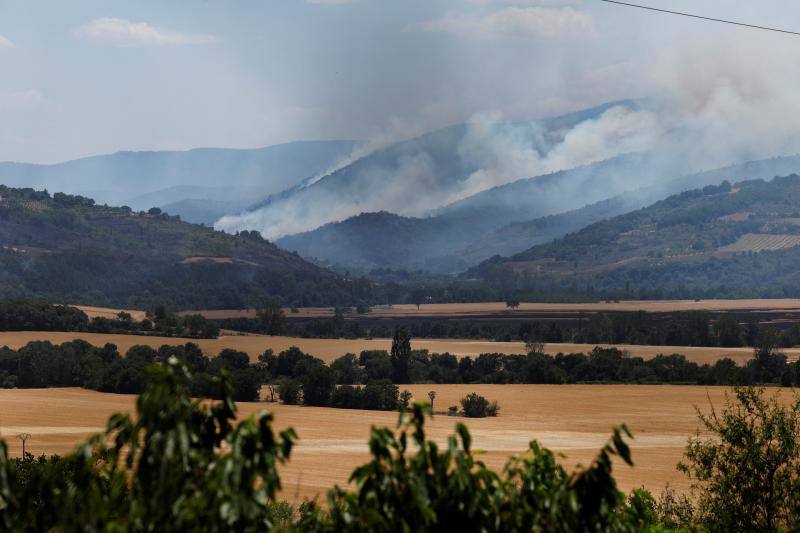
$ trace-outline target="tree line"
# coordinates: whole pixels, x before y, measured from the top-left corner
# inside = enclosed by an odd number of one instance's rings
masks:
[[[23,299],[2,299],[0,303],[0,331],[57,331],[102,333],[149,334],[162,336],[196,338],[217,338],[220,329],[217,323],[198,314],[182,316],[167,311],[164,306],[158,306],[147,312],[147,317],[140,321],[135,320],[129,313],[121,311],[113,318],[97,316],[90,319],[86,313],[76,307],[54,304],[39,300]]]
[[[577,353],[550,355],[543,353],[543,344],[529,341],[525,355],[490,353],[459,358],[452,354],[430,353],[426,350],[412,350],[410,332],[399,327],[395,332],[391,350],[364,350],[359,355],[347,354],[332,361],[329,365],[295,347],[276,354],[269,349],[257,359],[262,374],[272,393],[285,403],[348,408],[381,409],[394,410],[404,405],[398,384],[479,384],[652,383],[719,385],[770,384],[788,386],[800,385],[800,362],[789,363],[786,357],[777,347],[774,336],[763,335],[752,356],[743,366],[725,357],[712,364],[697,364],[680,354],[660,355],[650,359],[630,355],[616,348],[596,347],[588,353]]]
[[[679,496],[667,488],[658,499],[644,488],[622,493],[615,482],[615,470],[635,464],[628,441],[632,435],[624,425],[615,430],[589,466],[568,472],[555,454],[532,439],[525,454],[511,458],[502,470],[490,470],[474,451],[468,427],[457,423],[446,447],[426,438],[429,405],[417,402],[401,414],[397,429],[373,428],[369,441],[370,459],[353,471],[350,485],[328,489],[324,503],[315,499],[293,506],[277,499],[282,486],[279,469],[303,442],[291,428],[276,433],[272,414],[263,411],[237,423],[232,383],[226,376],[212,381],[221,402],[193,400],[194,379],[188,367],[173,357],[165,364],[149,369],[150,380],[136,403],[136,414],[113,414],[104,433],[92,436],[68,456],[9,458],[8,445],[0,439],[0,529],[7,531],[301,531],[305,532],[408,531],[616,531],[789,531],[800,525],[800,474],[800,397],[787,406],[755,388],[739,388],[718,413],[699,415],[709,434],[690,438],[679,468],[692,478],[692,496]]]
[[[650,359],[630,355],[616,348],[595,347],[591,352],[549,355],[536,350],[524,355],[491,353],[459,358],[452,354],[431,354],[424,350],[415,350],[410,353],[405,364],[407,371],[405,380],[398,377],[403,372],[387,351],[364,351],[358,357],[348,354],[332,362],[330,366],[333,377],[343,383],[363,383],[370,380],[390,379],[397,383],[413,383],[464,384],[474,383],[499,384],[640,383],[658,384],[662,383],[716,385],[779,384],[785,386],[800,385],[800,366],[798,362],[789,363],[785,355],[770,347],[763,347],[753,352],[754,356],[743,365],[725,357],[712,364],[699,364],[689,360],[682,354],[660,355]]]
[[[528,343],[528,353],[523,355],[491,353],[459,358],[452,354],[432,354],[425,350],[412,350],[410,333],[400,327],[395,333],[391,350],[368,350],[339,357],[329,364],[293,346],[276,354],[269,348],[252,363],[247,353],[226,349],[211,359],[193,342],[178,346],[164,345],[157,349],[142,345],[133,346],[123,358],[113,344],[96,347],[81,339],[56,345],[46,341],[31,342],[17,350],[6,347],[0,349],[0,388],[81,387],[105,392],[141,393],[148,381],[146,368],[154,364],[162,364],[174,357],[184,360],[196,377],[194,395],[211,397],[211,381],[224,371],[231,373],[237,401],[259,400],[261,387],[266,384],[271,400],[277,399],[285,403],[349,408],[395,410],[408,405],[411,396],[400,390],[399,385],[415,383],[451,384],[673,383],[713,385],[773,384],[787,386],[800,386],[800,362],[789,363],[770,338],[764,338],[754,352],[754,356],[742,366],[726,357],[711,364],[697,364],[680,354],[660,355],[650,359],[632,356],[616,348],[595,347],[591,352],[550,355],[543,353],[543,345],[534,342]]]
[[[245,353],[227,349],[222,351],[214,358],[207,357],[196,344],[188,343],[178,346],[164,345],[157,349],[142,345],[132,346],[123,358],[115,345],[109,343],[97,348],[82,339],[56,345],[46,341],[30,342],[18,350],[6,347],[0,348],[0,388],[80,387],[103,392],[134,394],[141,393],[150,381],[148,368],[156,364],[164,364],[172,358],[179,358],[191,369],[195,376],[192,382],[192,395],[213,398],[218,397],[212,382],[224,372],[229,372],[234,388],[233,397],[239,401],[253,401],[258,399],[263,379],[257,367],[250,364],[249,356]]]
[[[790,347],[800,344],[800,324],[781,329],[762,324],[757,316],[750,314],[712,313],[704,311],[673,312],[668,315],[638,311],[614,313],[594,313],[564,320],[520,319],[515,321],[513,313],[503,320],[435,320],[403,321],[402,325],[414,338],[464,338],[500,341],[529,341],[551,343],[606,344],[731,347],[756,346],[764,336],[774,336],[779,347]],[[260,310],[257,318],[234,318],[217,320],[220,327],[240,331],[307,338],[391,338],[398,325],[389,321],[372,322],[369,317],[345,319],[344,310],[336,308],[332,317],[307,320],[294,320],[286,316],[278,305]]]

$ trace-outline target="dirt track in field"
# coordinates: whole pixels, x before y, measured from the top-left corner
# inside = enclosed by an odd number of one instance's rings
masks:
[[[427,399],[427,390],[436,390],[435,411],[443,411],[466,394],[473,391],[499,402],[501,409],[498,418],[466,419],[437,415],[428,424],[428,435],[442,444],[452,431],[456,421],[466,421],[473,437],[473,448],[486,452],[480,456],[492,468],[501,468],[509,456],[526,451],[529,440],[536,438],[544,445],[565,454],[564,464],[571,468],[576,464],[589,464],[617,424],[626,423],[635,437],[631,442],[635,467],[618,465],[615,475],[625,490],[644,485],[657,493],[668,483],[681,491],[688,488],[688,482],[674,467],[681,457],[686,440],[697,428],[695,405],[707,410],[709,398],[719,407],[728,389],[718,387],[621,385],[413,385],[407,387],[418,399]],[[395,427],[397,413],[290,406],[262,403],[239,403],[240,416],[247,416],[261,409],[272,409],[276,415],[276,430],[292,425],[301,437],[289,465],[283,468],[284,498],[291,500],[316,497],[335,483],[345,484],[352,469],[368,458],[367,441],[371,425]],[[33,389],[29,390],[0,390],[0,432],[9,444],[12,455],[19,455],[21,443],[13,436],[23,432],[31,433],[27,449],[33,453],[66,453],[89,434],[102,429],[109,415],[115,412],[131,412],[135,396],[97,393],[80,389]]]
[[[379,349],[390,350],[391,339],[308,339],[289,337],[250,335],[236,335],[222,336],[216,339],[193,339],[131,335],[63,332],[0,332],[0,346],[8,346],[16,349],[31,341],[49,341],[58,344],[76,339],[83,339],[98,346],[113,342],[123,355],[132,345],[143,344],[157,348],[164,344],[179,345],[189,342],[197,343],[209,357],[216,355],[223,349],[229,348],[247,352],[253,361],[269,347],[277,353],[295,345],[305,351],[328,362],[347,353],[359,353],[363,350]],[[414,349],[427,349],[433,353],[450,353],[460,356],[476,356],[482,353],[524,354],[524,345],[520,342],[501,342],[446,339],[416,339],[411,342]],[[689,347],[616,345],[633,355],[650,358],[660,354],[682,353],[690,360],[700,363],[711,363],[723,357],[728,357],[740,363],[750,359],[753,353],[751,348]],[[545,351],[551,354],[589,352],[595,345],[580,344],[552,343],[545,345]],[[792,361],[800,355],[800,347],[783,350]]]

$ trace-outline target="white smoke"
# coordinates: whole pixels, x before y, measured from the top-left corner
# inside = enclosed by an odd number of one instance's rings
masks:
[[[800,102],[793,89],[800,85],[800,68],[794,41],[767,39],[739,43],[721,40],[676,52],[672,50],[630,69],[643,75],[638,85],[646,98],[638,109],[621,106],[608,109],[601,116],[578,123],[569,129],[552,130],[502,122],[500,114],[490,113],[473,117],[453,156],[455,167],[471,169],[458,180],[446,180],[431,151],[403,155],[386,167],[369,167],[367,176],[359,176],[358,188],[333,194],[337,187],[320,188],[318,182],[332,180],[331,175],[321,176],[300,195],[294,195],[259,210],[221,219],[215,226],[223,230],[257,229],[270,238],[308,230],[367,211],[385,210],[414,216],[486,189],[520,179],[565,170],[631,152],[649,152],[658,155],[664,166],[677,173],[710,169],[744,161],[800,152]],[[388,135],[364,147],[341,165],[348,165],[379,147],[387,146],[398,135]],[[647,183],[632,182],[626,185],[629,190]]]
[[[523,125],[499,124],[496,116],[480,117],[469,125],[467,134],[459,147],[459,156],[480,168],[468,177],[461,188],[448,201],[455,201],[487,189],[508,183],[522,177],[543,175],[608,159],[624,153],[648,151],[654,148],[665,133],[656,114],[647,110],[638,110],[623,106],[617,106],[609,109],[596,119],[585,120],[567,131],[544,153],[538,147],[547,144],[547,134],[552,132],[538,132],[537,142],[533,144]]]

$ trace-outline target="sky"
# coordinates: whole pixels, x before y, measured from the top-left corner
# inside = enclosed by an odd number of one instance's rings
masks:
[[[121,150],[186,149],[205,146],[246,148],[307,139],[398,139],[483,116],[514,121],[556,114],[616,99],[645,97],[674,91],[689,99],[709,85],[738,84],[738,94],[771,95],[757,86],[767,78],[783,79],[782,65],[800,63],[800,38],[656,13],[590,0],[241,0],[237,1],[73,0],[0,0],[0,160],[48,163]],[[795,0],[735,2],[728,0],[640,0],[651,6],[800,31],[800,9]],[[700,77],[708,82],[698,90],[692,83]]]

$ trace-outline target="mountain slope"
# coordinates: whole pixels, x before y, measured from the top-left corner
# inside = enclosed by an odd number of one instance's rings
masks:
[[[404,268],[413,268],[424,264],[424,260],[430,256],[430,249],[437,246],[442,252],[448,249],[448,231],[431,219],[404,217],[383,211],[376,213],[364,213],[340,222],[327,224],[313,231],[287,236],[275,242],[283,248],[297,252],[302,256],[315,259],[341,268],[364,272],[383,267]]]
[[[379,149],[315,181],[310,181],[267,199],[246,213],[221,219],[215,226],[230,231],[252,228],[271,238],[312,230],[327,223],[340,221],[363,212],[387,211],[406,216],[418,216],[498,183],[549,172],[566,164],[576,165],[608,158],[626,151],[628,136],[621,134],[615,142],[601,150],[569,156],[571,133],[582,127],[590,127],[598,121],[623,122],[640,111],[636,101],[610,103],[587,110],[558,117],[521,123],[474,123],[452,126]]]
[[[425,218],[403,217],[402,225],[397,219],[397,215],[388,216],[387,212],[370,217],[370,224],[365,224],[363,214],[339,223],[327,224],[315,230],[281,238],[276,241],[281,247],[330,263],[363,271],[373,268],[395,268],[422,269],[440,272],[458,272],[492,255],[476,255],[460,258],[458,254],[483,237],[495,230],[518,220],[528,220],[585,205],[577,194],[567,195],[565,191],[584,189],[589,202],[622,192],[609,183],[617,176],[621,185],[627,179],[636,179],[645,173],[645,156],[631,154],[578,168],[526,180],[524,198],[518,198],[514,207],[506,207],[504,196],[498,192],[514,186],[516,182],[475,196],[489,195],[489,199],[479,205],[469,199],[438,211],[435,215]],[[598,199],[589,190],[595,189]],[[526,243],[513,251],[530,245]]]
[[[479,278],[496,286],[510,283],[519,290],[536,290],[553,293],[575,293],[587,290],[624,297],[757,297],[796,296],[800,294],[800,270],[795,266],[800,258],[800,175],[770,180],[754,180],[695,189],[675,195],[644,208],[594,224],[550,243],[539,245],[507,258],[496,257],[467,272],[464,278]]]
[[[726,180],[732,181],[760,179],[766,180],[778,175],[786,175],[800,171],[800,156],[787,156],[743,163],[671,179],[663,179],[652,185],[634,190],[573,210],[540,218],[511,223],[488,234],[471,244],[457,255],[463,263],[474,265],[493,255],[511,255],[532,246],[544,243],[580,229],[590,224],[644,207],[674,194],[699,187],[719,184]],[[501,195],[496,195],[496,191],[487,191],[483,198],[475,198],[475,204],[484,205],[486,209],[502,212],[507,198],[517,198],[516,205],[520,205],[519,212],[525,213],[524,198],[532,198],[538,185],[534,180],[521,180],[505,187]]]
[[[0,297],[13,296],[39,297],[55,301],[143,308],[160,302],[179,308],[241,308],[258,305],[271,298],[298,305],[328,305],[355,301],[360,291],[369,289],[365,282],[345,280],[269,243],[256,234],[228,235],[162,215],[155,216],[138,214],[129,209],[98,206],[91,200],[82,197],[0,187]]]
[[[248,188],[257,188],[261,196],[271,194],[295,185],[305,178],[322,172],[350,154],[355,146],[354,141],[303,141],[255,149],[232,149],[202,148],[185,151],[162,151],[120,152],[113,154],[89,157],[52,165],[0,162],[0,182],[10,186],[55,190],[76,194],[90,195],[99,202],[120,205],[144,194],[176,186]],[[146,208],[193,197],[167,199],[150,198],[150,205],[136,208]],[[250,196],[251,203],[256,197]]]
[[[311,231],[278,239],[277,243],[282,247],[336,266],[367,272],[374,268],[424,269],[439,272],[461,271],[495,255],[510,255],[533,245],[545,243],[593,223],[637,209],[676,193],[700,186],[720,184],[724,179],[735,180],[744,178],[763,179],[800,170],[800,156],[785,157],[747,163],[672,179],[663,179],[654,184],[598,201],[594,198],[617,193],[620,187],[613,185],[614,180],[621,184],[634,180],[653,161],[644,155],[628,155],[581,168],[532,179],[526,179],[486,191],[439,211],[437,215],[426,218],[406,218],[384,212],[361,215]],[[575,204],[588,197],[595,202],[581,207]],[[576,193],[580,188],[587,192],[582,196]]]

